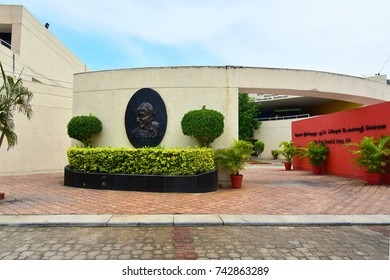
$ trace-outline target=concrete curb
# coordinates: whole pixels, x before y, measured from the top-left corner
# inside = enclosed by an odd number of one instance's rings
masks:
[[[96,227],[119,226],[309,226],[344,225],[348,226],[355,225],[390,225],[390,215],[243,215],[211,214],[187,215],[171,214],[149,215],[114,215],[107,214],[103,215],[0,215],[0,226],[75,226]]]
[[[390,215],[220,215],[222,220],[224,221],[224,225],[288,225],[292,226],[307,225],[374,225],[378,224],[383,225],[390,225]]]

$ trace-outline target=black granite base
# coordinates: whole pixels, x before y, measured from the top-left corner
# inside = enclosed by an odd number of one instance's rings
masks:
[[[180,175],[176,176],[154,175],[111,174],[103,173],[91,173],[75,171],[70,166],[66,166],[64,170],[64,184],[67,186],[95,189],[115,190],[134,191],[157,192],[197,193],[211,192],[217,190],[217,169],[211,172],[194,175]]]

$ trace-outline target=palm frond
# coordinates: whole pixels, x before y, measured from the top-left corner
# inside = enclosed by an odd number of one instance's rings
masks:
[[[16,80],[12,77],[6,75],[1,62],[0,64],[1,75],[3,79],[3,84],[0,89],[0,130],[1,134],[0,141],[0,147],[1,147],[4,137],[7,139],[8,145],[8,149],[16,145],[17,143],[17,136],[14,131],[15,127],[13,116],[13,110],[26,115],[29,120],[33,113],[32,108],[30,102],[33,96],[32,92],[29,91],[28,88],[24,87],[22,80],[20,77]]]
[[[355,161],[356,166],[367,168],[368,172],[377,172],[384,173],[387,165],[390,163],[388,156],[390,156],[390,146],[389,148],[390,140],[390,136],[380,136],[377,140],[373,137],[364,136],[358,143],[350,143],[345,146],[348,147],[353,147],[358,149],[351,149],[350,152],[358,157],[351,158],[352,161]]]
[[[2,127],[0,128],[1,134],[0,139],[0,147],[1,145],[4,137],[6,138],[8,145],[7,151],[8,150],[14,147],[17,143],[17,137],[16,133],[12,130],[6,127]]]

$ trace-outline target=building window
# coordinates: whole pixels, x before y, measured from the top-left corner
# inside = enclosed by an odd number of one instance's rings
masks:
[[[0,41],[1,45],[2,45],[10,49],[11,49],[12,41],[12,25],[10,24],[0,24]]]
[[[0,37],[1,43],[2,45],[7,47],[7,48],[11,49],[11,45],[12,35],[11,33],[0,33]]]

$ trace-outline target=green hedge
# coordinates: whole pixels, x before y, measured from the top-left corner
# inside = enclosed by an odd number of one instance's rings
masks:
[[[75,170],[85,172],[97,172],[121,174],[141,174],[164,175],[193,175],[206,172],[210,172],[216,168],[214,160],[215,151],[211,148],[141,148],[137,149],[127,148],[84,148],[74,147],[68,149],[67,153],[70,166]]]

